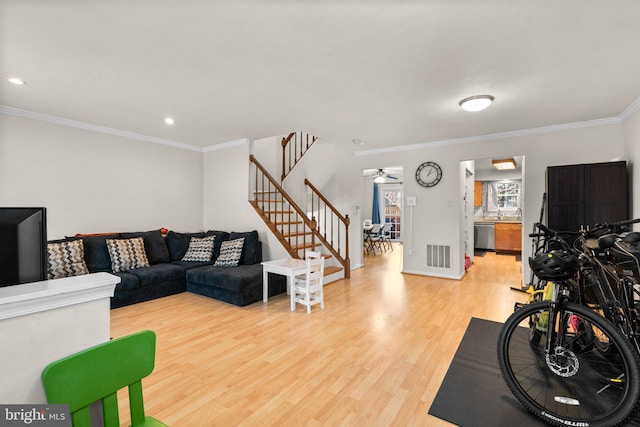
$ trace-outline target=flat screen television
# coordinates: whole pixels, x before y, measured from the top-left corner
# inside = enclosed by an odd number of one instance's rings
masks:
[[[47,248],[46,213],[46,209],[41,207],[32,208],[0,207],[0,287],[15,285],[38,281],[46,280],[48,263]]]

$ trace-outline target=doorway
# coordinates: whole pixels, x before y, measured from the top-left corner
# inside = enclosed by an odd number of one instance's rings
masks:
[[[403,205],[404,199],[403,176],[403,167],[399,166],[388,167],[362,170],[363,184],[363,202],[361,216],[363,223],[387,225],[388,231],[387,237],[393,242],[393,246],[386,246],[387,251],[376,251],[375,256],[387,256],[393,251],[391,248],[401,244],[404,237],[404,213]],[[366,240],[369,236],[365,234],[365,228],[363,224],[363,266],[367,255],[366,246]],[[372,229],[369,224],[368,230]]]
[[[390,235],[390,239],[393,241],[398,242],[402,241],[402,223],[403,189],[402,185],[396,184],[384,184],[379,187],[380,195],[379,199],[382,201],[383,205],[381,221],[382,224],[391,224]]]
[[[518,262],[521,256],[522,246],[526,239],[525,233],[521,232],[525,208],[524,156],[513,155],[511,156],[502,156],[491,159],[478,159],[462,162],[472,171],[472,176],[465,184],[467,205],[465,227],[466,248],[474,261],[476,256],[482,257],[488,252],[496,255],[482,261],[496,260],[500,258],[508,258]],[[500,162],[511,164],[507,169],[496,163]]]

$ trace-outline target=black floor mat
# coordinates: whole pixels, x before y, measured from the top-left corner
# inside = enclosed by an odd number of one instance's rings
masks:
[[[531,426],[548,426],[525,409],[512,394],[503,380],[498,366],[496,350],[497,340],[502,323],[472,318],[439,390],[429,410],[429,414],[463,427],[479,427],[490,426],[494,427]],[[640,425],[636,419],[629,424],[635,426]]]
[[[463,427],[484,426],[503,427],[522,426],[546,426],[546,424],[527,411],[513,396],[506,385],[499,370],[496,351],[497,337],[502,326],[501,323],[472,318],[439,390],[429,411],[430,414]]]

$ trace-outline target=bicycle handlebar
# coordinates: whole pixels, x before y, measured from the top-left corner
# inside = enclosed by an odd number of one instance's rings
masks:
[[[543,224],[539,222],[535,224],[536,227],[543,232],[543,236],[546,235],[555,235],[558,233],[550,229]]]
[[[587,233],[593,233],[607,229],[615,233],[619,232],[621,228],[631,224],[640,223],[640,218],[626,220],[613,223],[605,222],[601,224],[596,224],[594,228],[582,231],[565,231],[559,232],[551,229],[539,222],[533,225],[543,233],[533,233],[529,234],[529,237],[543,237],[556,236],[560,233],[568,235],[581,235]]]

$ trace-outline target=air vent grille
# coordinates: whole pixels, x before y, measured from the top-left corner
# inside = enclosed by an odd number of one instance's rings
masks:
[[[447,245],[442,245],[428,244],[426,247],[427,260],[426,263],[427,267],[431,267],[447,269],[451,269],[451,246]]]

